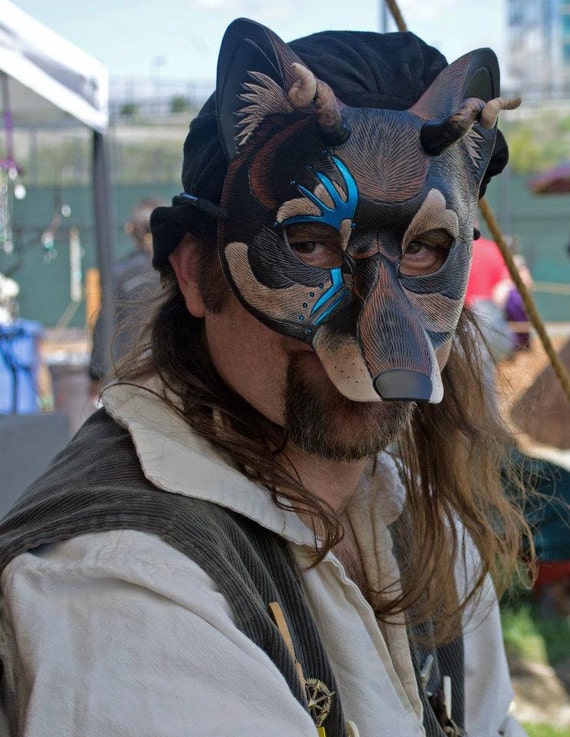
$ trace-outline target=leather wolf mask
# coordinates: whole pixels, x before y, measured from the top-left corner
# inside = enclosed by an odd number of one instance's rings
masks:
[[[271,29],[241,18],[228,26],[219,55],[216,97],[219,133],[229,163],[221,203],[229,217],[218,224],[218,245],[225,275],[241,303],[270,329],[311,344],[332,382],[342,394],[354,401],[402,400],[440,402],[443,392],[440,372],[447,359],[461,310],[470,266],[474,216],[480,185],[494,146],[498,111],[519,104],[498,98],[499,72],[496,56],[489,48],[472,51],[445,68],[414,105],[405,111],[346,106]]]

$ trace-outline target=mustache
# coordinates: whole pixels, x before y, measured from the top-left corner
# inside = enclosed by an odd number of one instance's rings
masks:
[[[323,371],[316,377],[309,372],[301,356],[292,356],[288,369],[284,394],[285,419],[284,430],[287,440],[306,453],[339,462],[352,462],[375,456],[395,442],[410,423],[415,406],[413,402],[355,402],[341,394]]]

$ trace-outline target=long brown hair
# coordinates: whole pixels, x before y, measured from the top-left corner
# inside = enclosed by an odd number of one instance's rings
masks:
[[[440,404],[417,404],[410,425],[404,430],[396,453],[407,492],[406,507],[397,533],[403,566],[400,592],[368,591],[368,596],[379,618],[388,622],[403,611],[409,621],[435,619],[437,640],[444,641],[457,632],[452,627],[469,601],[480,591],[486,575],[490,573],[500,594],[518,569],[524,544],[526,558],[532,557],[532,537],[522,513],[524,489],[510,465],[513,444],[492,404],[492,391],[484,385],[478,337],[470,313],[463,311],[449,359],[443,374],[444,398]],[[156,374],[174,399],[160,398],[181,415],[191,428],[214,444],[235,468],[270,491],[276,504],[309,514],[322,547],[315,548],[315,565],[343,537],[342,524],[333,510],[306,490],[277,457],[286,440],[281,429],[259,413],[222,381],[212,364],[203,333],[202,321],[189,314],[172,269],[168,266],[161,272],[163,293],[133,352],[116,369],[118,380],[137,383]],[[197,240],[201,265],[201,289],[206,306],[213,311],[221,310],[228,290],[209,237]],[[477,547],[481,564],[458,600],[454,577],[456,563],[468,554],[469,545]],[[521,491],[520,499],[506,498],[501,477],[511,474],[511,480]]]

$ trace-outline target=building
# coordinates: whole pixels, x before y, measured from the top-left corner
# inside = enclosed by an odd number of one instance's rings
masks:
[[[570,0],[507,0],[508,66],[509,76],[516,87],[527,98],[561,98],[570,94]]]

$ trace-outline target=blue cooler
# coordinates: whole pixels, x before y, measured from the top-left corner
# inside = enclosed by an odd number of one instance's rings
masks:
[[[39,322],[26,320],[17,320],[10,324],[0,324],[0,414],[28,414],[38,412],[40,408],[38,397],[37,374],[40,362],[38,346],[42,331],[42,326]]]

